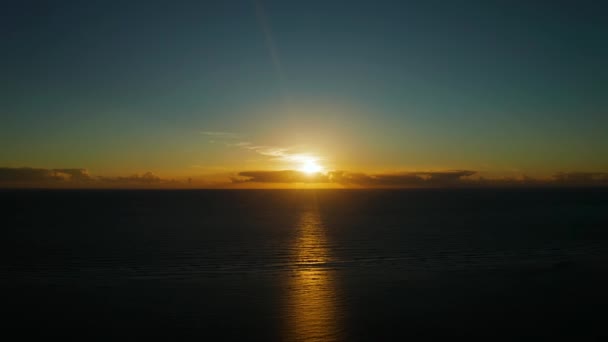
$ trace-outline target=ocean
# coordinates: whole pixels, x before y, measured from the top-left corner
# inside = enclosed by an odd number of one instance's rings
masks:
[[[2,259],[0,266],[5,327],[19,329],[22,336],[33,334],[115,338],[119,337],[254,341],[388,341],[432,335],[543,336],[563,335],[587,337],[607,335],[608,272],[608,189],[513,189],[443,190],[407,190],[0,190],[2,214]]]

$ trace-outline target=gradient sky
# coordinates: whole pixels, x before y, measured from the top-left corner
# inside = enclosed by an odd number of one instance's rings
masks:
[[[290,169],[289,162],[266,153],[271,150],[315,155],[326,168],[368,172],[382,172],[468,169],[491,175],[529,174],[539,177],[569,171],[608,172],[608,3],[603,1],[274,1],[227,0],[217,1],[149,1],[3,1],[0,10],[2,53],[0,59],[0,167],[85,168],[94,174],[113,176],[151,171],[162,176],[183,177],[244,171]]]

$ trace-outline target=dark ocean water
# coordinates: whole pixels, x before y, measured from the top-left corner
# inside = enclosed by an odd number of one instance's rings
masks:
[[[424,335],[549,335],[608,336],[608,308],[608,190],[418,190],[395,191],[301,190],[191,191],[0,191],[2,214],[2,260],[0,266],[5,327],[22,328],[21,333],[76,334],[82,336],[200,338],[206,340],[315,341],[384,341]]]

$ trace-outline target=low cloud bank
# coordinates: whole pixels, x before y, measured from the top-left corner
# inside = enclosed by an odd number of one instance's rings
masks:
[[[21,168],[8,168],[0,168],[0,182],[38,182],[85,181],[92,180],[86,169],[52,169],[30,168],[25,167]]]
[[[596,172],[566,172],[556,173],[552,178],[542,179],[523,176],[516,178],[486,178],[479,176],[476,171],[463,170],[369,174],[344,171],[332,171],[325,173],[310,174],[294,170],[272,171],[244,171],[237,174],[225,174],[216,176],[198,177],[179,180],[163,178],[149,172],[127,176],[110,177],[90,175],[86,169],[78,168],[49,169],[24,167],[18,168],[0,167],[0,188],[233,188],[266,186],[273,187],[292,187],[298,184],[316,184],[322,188],[324,183],[329,187],[362,188],[444,188],[471,187],[608,187],[608,173]]]
[[[579,172],[559,173],[548,179],[541,179],[524,176],[517,178],[504,177],[500,178],[488,178],[480,177],[476,171],[468,170],[435,171],[423,172],[409,172],[374,174],[358,173],[343,171],[332,171],[325,174],[316,174],[312,175],[292,170],[282,171],[250,171],[240,172],[237,177],[232,178],[232,183],[332,183],[347,187],[378,188],[432,187],[515,187],[564,186],[608,186],[608,173]]]
[[[341,184],[362,186],[365,187],[392,187],[433,186],[447,186],[456,185],[463,182],[464,178],[474,175],[477,172],[466,170],[457,170],[453,171],[433,172],[415,172],[371,175],[360,173],[350,173],[342,171],[337,171],[330,173],[330,180]]]
[[[26,167],[16,168],[0,167],[0,187],[93,187],[144,187],[157,185],[157,186],[177,184],[176,180],[163,179],[150,172],[122,177],[91,176],[86,169],[54,169],[32,168]]]
[[[588,172],[572,172],[570,173],[557,173],[554,177],[556,183],[561,184],[568,184],[589,185],[593,185],[597,184],[608,185],[608,173],[604,173],[594,172],[596,173]]]
[[[251,182],[256,183],[335,183],[346,186],[369,187],[385,187],[442,186],[455,185],[461,183],[464,178],[475,174],[475,171],[463,170],[436,172],[421,172],[367,175],[363,173],[354,173],[343,171],[332,171],[325,174],[320,173],[314,174],[307,174],[299,171],[289,170],[282,171],[250,171],[240,172],[237,178],[231,179],[235,183]]]
[[[124,177],[98,177],[98,180],[109,183],[128,184],[157,184],[162,183],[167,181],[164,180],[150,172],[148,172],[141,175],[135,174],[135,175]]]
[[[249,182],[264,183],[329,183],[329,176],[321,173],[311,174],[307,174],[299,171],[291,170],[284,170],[282,171],[250,171],[240,172],[237,177],[232,178],[232,183],[245,183]]]

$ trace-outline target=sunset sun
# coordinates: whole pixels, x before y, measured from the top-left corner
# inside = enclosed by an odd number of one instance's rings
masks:
[[[310,158],[307,159],[302,161],[302,162],[298,170],[304,173],[309,174],[313,174],[318,173],[324,171],[324,168],[317,161],[317,160]]]

